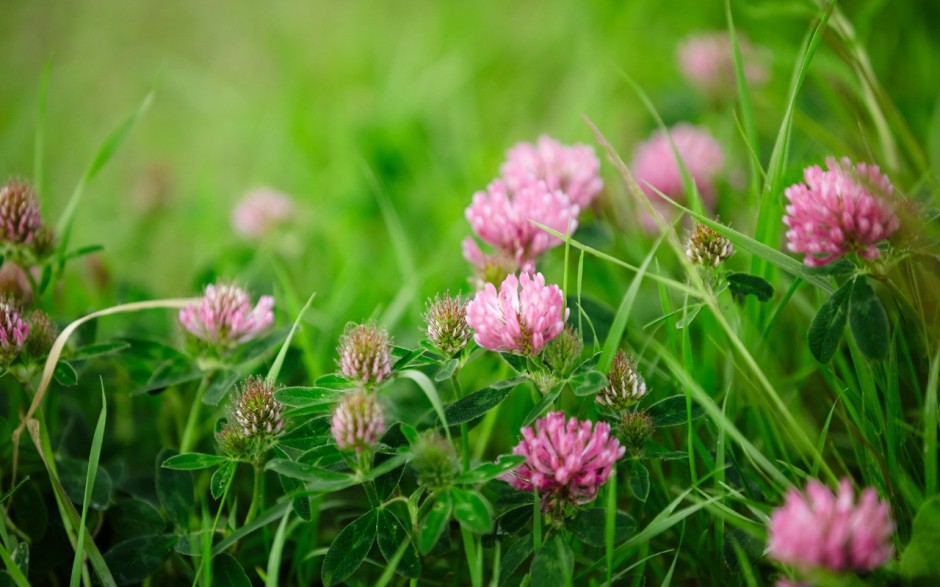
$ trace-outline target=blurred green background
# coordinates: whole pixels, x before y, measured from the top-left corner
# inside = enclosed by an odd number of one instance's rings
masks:
[[[731,103],[710,103],[680,78],[675,59],[676,44],[684,35],[725,28],[724,2],[716,0],[601,2],[278,2],[264,3],[95,1],[76,3],[5,0],[0,28],[0,176],[33,177],[37,101],[44,65],[50,64],[41,201],[53,223],[102,139],[153,91],[154,101],[117,153],[89,187],[79,209],[72,245],[102,244],[106,248],[94,264],[73,264],[69,292],[60,292],[62,319],[128,298],[189,295],[214,274],[239,278],[258,293],[272,290],[271,256],[280,259],[299,295],[318,291],[313,320],[322,328],[327,349],[344,322],[376,315],[405,343],[415,340],[424,298],[442,289],[468,289],[459,242],[470,230],[462,214],[473,193],[494,178],[506,148],[545,132],[564,142],[594,142],[581,114],[589,116],[628,161],[634,145],[656,126],[620,72],[626,72],[644,87],[669,124],[684,119],[709,125],[730,151],[733,168],[746,169]],[[872,57],[874,70],[923,145],[936,126],[940,4],[926,0],[847,2],[842,6]],[[864,108],[839,87],[853,85],[852,76],[828,41],[816,58],[801,99],[791,158],[814,162],[831,153],[867,154]],[[778,128],[796,53],[817,10],[813,2],[732,2],[738,27],[763,53],[773,77],[754,97],[762,144],[770,146]],[[231,208],[244,192],[259,185],[274,186],[302,202],[294,227],[262,246],[238,238],[230,227]],[[639,257],[648,242],[629,221],[603,243],[626,258]],[[623,197],[620,184],[606,161],[607,200]],[[615,304],[621,293],[600,278],[598,297]],[[745,230],[751,214],[732,208],[721,212]],[[560,280],[558,250],[545,266],[552,279]],[[898,169],[895,176],[911,186],[920,178],[911,169]],[[395,246],[392,236],[397,222],[408,246]],[[861,129],[856,137],[833,134],[837,127]],[[394,213],[382,216],[382,201],[391,202]]]

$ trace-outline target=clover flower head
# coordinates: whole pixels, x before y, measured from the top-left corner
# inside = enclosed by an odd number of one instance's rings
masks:
[[[669,218],[669,205],[657,194],[655,189],[680,203],[684,203],[686,197],[682,174],[678,163],[669,141],[670,136],[681,159],[707,206],[712,208],[715,203],[715,179],[724,167],[725,159],[722,148],[707,129],[681,122],[669,129],[669,137],[661,130],[654,132],[652,136],[635,149],[631,168],[639,184],[661,216]],[[655,227],[655,223],[648,219],[644,221],[644,228]]]
[[[250,437],[245,435],[242,427],[236,423],[231,421],[225,421],[218,429],[215,436],[218,445],[223,454],[235,459],[247,459],[253,456],[256,451],[256,442]]]
[[[710,95],[721,95],[733,92],[737,85],[731,40],[727,32],[716,32],[692,35],[683,40],[678,47],[677,54],[680,71],[691,84]],[[752,86],[759,86],[766,82],[769,76],[767,70],[760,61],[757,50],[744,38],[739,38],[739,46],[743,62],[745,79]]]
[[[341,450],[354,451],[358,453],[369,450],[375,445],[385,430],[385,423],[382,409],[375,395],[362,389],[358,389],[344,396],[333,412],[331,431],[337,445]]]
[[[624,445],[632,454],[637,455],[643,450],[647,441],[652,435],[655,428],[655,424],[651,416],[644,411],[638,410],[634,411],[630,410],[626,410],[621,413],[619,422],[616,423],[616,431],[617,437],[622,441]]]
[[[535,144],[522,142],[508,150],[506,162],[501,166],[501,173],[511,191],[516,192],[533,182],[544,181],[549,190],[562,190],[572,202],[584,210],[603,189],[603,181],[600,177],[600,163],[591,146],[580,144],[567,146],[543,134]]]
[[[549,249],[561,244],[561,240],[531,223],[532,220],[563,234],[570,234],[577,226],[577,219],[580,209],[578,205],[571,202],[566,194],[559,189],[550,189],[543,180],[525,183],[515,190],[510,190],[504,180],[496,179],[485,190],[476,193],[470,206],[466,208],[465,215],[475,233],[479,238],[515,260],[520,269]]]
[[[513,454],[525,456],[526,460],[519,468],[503,477],[516,489],[528,491],[536,490],[544,497],[543,505],[560,503],[583,504],[595,499],[600,487],[605,483],[617,461],[624,455],[625,449],[610,434],[610,426],[604,422],[579,421],[575,418],[566,419],[564,412],[553,412],[535,421],[535,426],[522,428],[523,440],[512,450]]]
[[[893,199],[894,188],[887,176],[881,173],[878,166],[864,163],[853,165],[847,157],[840,160],[828,157],[826,171],[815,165],[804,169],[804,182],[787,187],[784,194],[789,201],[783,221],[789,228],[786,234],[790,251],[805,254],[804,264],[810,267],[822,266],[854,252],[865,259],[876,259],[880,253],[876,244],[890,237],[900,226]]]
[[[241,386],[232,406],[232,416],[234,421],[241,429],[243,435],[250,438],[271,438],[279,434],[283,427],[283,419],[282,415],[284,406],[274,396],[275,386],[262,377],[250,376]]]
[[[233,210],[231,219],[232,225],[236,232],[247,238],[261,238],[268,234],[279,225],[287,222],[291,219],[296,207],[293,199],[289,196],[272,188],[262,187],[249,192],[241,199]]]
[[[635,404],[647,395],[647,385],[638,370],[636,360],[625,353],[622,349],[618,349],[607,375],[607,385],[595,396],[595,400],[598,404],[617,411],[621,411]]]
[[[516,273],[520,271],[534,272],[534,261],[524,261],[522,267],[515,257],[500,250],[490,254],[484,253],[473,237],[467,237],[461,242],[463,257],[474,266],[474,277],[468,281],[477,289],[482,289],[487,282],[498,286],[507,274]]]
[[[434,492],[450,486],[459,473],[459,461],[453,445],[445,438],[434,430],[423,431],[412,449],[413,457],[411,464],[416,470],[419,484]]]
[[[243,289],[231,284],[214,284],[206,287],[203,297],[197,302],[191,304],[179,311],[179,319],[186,330],[198,339],[222,350],[228,350],[258,337],[272,325],[274,320],[273,308],[275,300],[270,296],[262,296],[253,308],[249,296]]]
[[[391,374],[390,361],[390,343],[388,334],[386,330],[377,326],[373,321],[362,324],[348,324],[340,338],[338,349],[339,359],[338,363],[344,376],[364,384],[379,384]]]
[[[17,359],[23,350],[30,330],[29,324],[23,317],[19,309],[13,302],[0,298],[0,365],[8,365]]]
[[[579,363],[583,350],[583,341],[579,332],[570,325],[565,325],[563,331],[546,345],[542,352],[542,360],[554,373],[562,377],[568,377]]]
[[[533,275],[522,273],[518,278],[514,275],[507,276],[500,286],[499,292],[492,284],[487,284],[467,305],[467,322],[474,331],[474,339],[477,344],[490,350],[532,356],[538,354],[546,344],[562,332],[569,312],[565,307],[563,294],[556,284],[546,285],[544,276],[540,273]]]
[[[15,244],[32,244],[44,227],[37,197],[32,187],[24,181],[13,179],[0,189],[0,242]]]
[[[427,338],[435,347],[448,356],[453,356],[466,346],[472,335],[472,331],[466,320],[466,309],[467,301],[459,296],[453,297],[446,292],[443,296],[437,296],[428,303],[427,310],[424,316]]]
[[[697,224],[687,242],[685,251],[687,256],[693,263],[704,267],[717,268],[722,262],[734,254],[735,250],[732,242],[705,224]]]
[[[772,513],[769,525],[768,550],[770,557],[782,563],[791,565],[804,572],[813,569],[819,569],[837,572],[867,572],[886,563],[894,555],[891,540],[895,527],[890,515],[888,504],[880,499],[873,488],[866,488],[856,500],[850,479],[842,479],[836,494],[817,480],[809,480],[803,493],[794,489],[788,491],[784,503]]]
[[[45,358],[48,354],[52,347],[54,342],[58,335],[58,327],[49,319],[48,315],[40,310],[32,310],[27,317],[27,321],[29,329],[24,348],[26,355],[32,359],[37,360]]]

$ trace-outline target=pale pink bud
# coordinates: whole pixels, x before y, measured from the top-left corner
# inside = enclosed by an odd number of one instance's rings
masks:
[[[354,450],[358,453],[372,448],[385,431],[385,423],[382,409],[375,396],[362,389],[358,389],[344,396],[333,412],[331,431],[338,447],[342,450]]]

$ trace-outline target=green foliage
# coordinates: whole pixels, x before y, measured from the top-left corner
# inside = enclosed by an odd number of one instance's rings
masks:
[[[373,509],[358,518],[344,528],[332,542],[323,562],[321,577],[324,584],[328,586],[334,585],[344,581],[354,573],[362,563],[372,546],[376,535],[376,528],[379,511]]]

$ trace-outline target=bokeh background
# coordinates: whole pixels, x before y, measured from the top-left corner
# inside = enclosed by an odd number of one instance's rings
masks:
[[[273,290],[275,257],[299,293],[319,292],[311,320],[322,330],[326,351],[345,321],[379,317],[403,343],[415,341],[424,298],[438,291],[468,289],[459,243],[470,231],[462,213],[473,193],[494,178],[506,148],[545,132],[564,142],[594,142],[582,115],[590,117],[626,159],[656,125],[621,72],[633,77],[648,93],[668,124],[686,119],[709,127],[730,151],[731,169],[747,170],[731,102],[715,102],[697,93],[677,72],[676,45],[685,35],[726,28],[724,3],[716,0],[577,2],[535,0],[514,2],[281,2],[263,3],[4,0],[0,31],[0,177],[19,176],[36,179],[45,214],[54,222],[102,140],[152,92],[152,102],[118,151],[88,187],[78,211],[72,246],[103,244],[104,252],[71,267],[69,292],[59,292],[61,312],[72,316],[119,301],[147,297],[191,295],[217,275],[239,278],[258,293]],[[936,1],[848,1],[841,5],[872,58],[872,67],[922,145],[940,135],[936,80],[940,79],[940,5]],[[865,108],[841,89],[856,82],[829,38],[815,60],[799,104],[790,159],[816,161],[831,153],[870,153]],[[795,55],[817,10],[815,2],[732,2],[738,28],[757,46],[772,78],[754,97],[761,142],[769,151],[784,107]],[[247,190],[266,184],[294,196],[302,205],[292,226],[261,245],[237,237],[229,224],[233,205]],[[607,249],[640,258],[649,241],[627,217],[616,232],[598,237]],[[49,67],[41,177],[34,177],[38,98],[45,68]],[[606,203],[625,196],[613,170],[605,161]],[[622,293],[604,286],[604,268],[594,295],[614,305]],[[721,215],[746,232],[748,217],[728,208]],[[920,179],[899,168],[900,184],[914,185]],[[833,128],[859,128],[857,135],[835,134]]]

